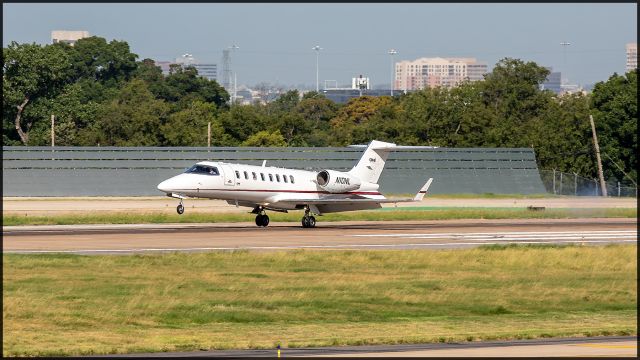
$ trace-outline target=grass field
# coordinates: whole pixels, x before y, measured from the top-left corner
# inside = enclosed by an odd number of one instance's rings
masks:
[[[610,217],[633,218],[637,217],[637,208],[605,208],[583,209],[549,209],[542,211],[532,211],[525,208],[437,208],[426,210],[422,208],[415,210],[385,208],[374,211],[364,211],[328,214],[318,218],[321,222],[342,221],[356,221],[360,220],[371,221],[418,220],[473,219],[517,219],[540,218],[583,218]],[[3,226],[28,225],[59,225],[82,224],[121,224],[144,223],[208,223],[231,222],[251,222],[256,218],[254,214],[223,213],[210,214],[193,212],[182,215],[153,212],[108,213],[100,212],[80,214],[40,215],[3,215]],[[302,216],[302,211],[297,211],[286,214],[269,212],[271,222],[299,222]]]
[[[562,336],[637,334],[637,246],[614,245],[601,247],[559,246],[498,246],[461,250],[419,251],[297,251],[261,253],[241,251],[188,254],[113,256],[47,255],[3,255],[3,355],[67,355],[236,348],[272,348],[279,344],[288,347],[364,344],[461,341]]]

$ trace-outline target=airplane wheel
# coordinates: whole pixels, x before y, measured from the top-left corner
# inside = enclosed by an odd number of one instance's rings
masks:
[[[309,217],[305,216],[302,219],[302,226],[303,228],[307,228],[311,226],[310,225]]]
[[[310,228],[314,228],[316,225],[316,220],[314,216],[310,216],[308,219],[308,227]]]
[[[182,214],[184,213],[184,206],[181,204],[177,206],[177,213],[181,215]]]
[[[265,227],[268,226],[269,222],[269,218],[268,215],[264,214],[266,215],[257,215],[256,218],[255,222],[257,226],[261,227]]]

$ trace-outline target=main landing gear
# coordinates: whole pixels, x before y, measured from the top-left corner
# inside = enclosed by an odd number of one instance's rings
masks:
[[[256,216],[255,221],[256,225],[260,227],[267,227],[270,221],[268,216],[262,208],[258,208],[257,211],[258,211],[258,215]]]
[[[314,228],[316,225],[316,220],[314,216],[310,215],[310,210],[307,206],[307,208],[305,208],[305,213],[302,219],[302,227],[305,228]]]
[[[178,214],[180,214],[180,215],[184,213],[184,207],[182,203],[182,199],[181,199],[179,204],[176,209]]]

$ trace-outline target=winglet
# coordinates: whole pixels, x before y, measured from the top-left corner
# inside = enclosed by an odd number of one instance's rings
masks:
[[[426,195],[427,191],[431,184],[433,180],[433,178],[429,178],[428,180],[423,186],[420,190],[415,196],[413,200],[416,201],[421,201],[424,197]]]

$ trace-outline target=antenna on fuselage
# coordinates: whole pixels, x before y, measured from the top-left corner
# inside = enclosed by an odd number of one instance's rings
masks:
[[[263,160],[262,167],[264,168],[266,164],[267,160]]]

